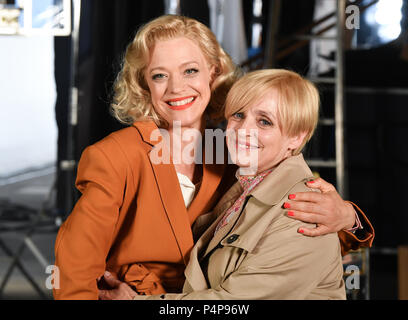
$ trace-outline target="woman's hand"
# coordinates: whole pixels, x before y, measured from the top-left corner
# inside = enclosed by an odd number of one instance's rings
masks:
[[[98,291],[100,300],[132,300],[138,294],[133,290],[124,282],[122,282],[114,277],[109,271],[105,271],[103,278],[106,283],[111,289],[103,290],[99,289]]]
[[[317,236],[349,229],[355,225],[356,215],[354,208],[350,203],[344,201],[337,192],[333,185],[320,178],[307,182],[307,187],[318,189],[323,193],[311,192],[299,192],[289,196],[289,200],[284,205],[287,210],[288,217],[308,223],[313,223],[317,224],[317,228],[311,228],[301,227],[297,231],[307,236]]]

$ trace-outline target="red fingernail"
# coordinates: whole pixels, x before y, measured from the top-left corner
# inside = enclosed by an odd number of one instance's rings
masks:
[[[312,184],[316,182],[313,180],[307,182],[310,183]]]
[[[284,208],[290,208],[290,204],[285,202],[284,204]]]
[[[295,199],[296,195],[294,194],[290,194],[289,197],[290,201],[291,200]]]
[[[287,214],[289,216],[294,216],[294,212],[290,211],[288,211]]]
[[[303,234],[304,232],[304,230],[303,229],[299,229],[298,232]]]

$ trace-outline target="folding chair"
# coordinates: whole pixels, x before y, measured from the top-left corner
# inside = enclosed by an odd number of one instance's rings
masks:
[[[46,216],[43,209],[38,211],[27,207],[17,205],[13,205],[7,202],[2,202],[0,205],[0,234],[8,232],[22,233],[22,242],[14,253],[0,236],[0,248],[5,252],[7,256],[12,259],[1,282],[0,287],[0,300],[2,297],[6,286],[15,268],[19,269],[22,274],[42,299],[48,299],[45,293],[23,265],[22,261],[22,257],[25,247],[29,249],[36,259],[44,269],[50,264],[32,240],[32,236],[37,232],[50,230],[54,232],[58,226]]]

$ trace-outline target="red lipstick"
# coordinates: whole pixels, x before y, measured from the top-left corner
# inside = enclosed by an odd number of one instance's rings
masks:
[[[196,97],[192,96],[187,96],[189,97],[184,97],[172,99],[167,101],[167,103],[170,109],[180,111],[180,110],[184,110],[192,106],[196,99]],[[190,102],[183,104],[181,104],[177,105],[177,101],[178,102],[186,100],[189,100],[192,99]],[[172,103],[176,103],[175,105],[172,105]]]

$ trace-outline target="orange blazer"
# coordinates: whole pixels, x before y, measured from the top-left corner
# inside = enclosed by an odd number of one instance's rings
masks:
[[[146,122],[136,122],[130,127],[117,131],[93,145],[85,149],[79,163],[77,175],[76,186],[82,194],[69,217],[61,226],[57,236],[55,247],[55,265],[59,267],[60,283],[59,289],[54,289],[54,299],[98,299],[97,279],[103,275],[104,271],[108,270],[130,285],[140,294],[160,294],[166,292],[181,292],[185,278],[183,273],[188,261],[190,251],[194,244],[191,226],[197,217],[211,210],[220,198],[234,182],[236,166],[217,164],[203,165],[203,175],[200,188],[189,208],[185,207],[176,172],[172,164],[154,164],[150,160],[149,154],[157,142],[150,139],[152,131],[158,128],[151,120]],[[342,245],[346,250],[364,245],[371,244],[373,234],[368,233],[363,240],[348,232],[340,232]]]
[[[77,173],[76,186],[82,194],[69,217],[60,228],[57,237],[55,247],[56,264],[60,272],[60,289],[54,290],[54,298],[59,299],[98,299],[96,279],[107,269],[134,287],[139,293],[152,294],[181,291],[184,280],[184,271],[193,243],[191,226],[197,217],[210,210],[233,182],[233,179],[222,179],[228,172],[223,164],[203,165],[203,177],[198,193],[187,210],[184,203],[176,172],[172,164],[154,164],[150,161],[149,154],[157,141],[151,141],[151,132],[158,128],[152,121],[147,122],[137,122],[132,126],[113,133],[104,139],[85,149],[80,160]],[[231,169],[229,175],[234,176]]]

